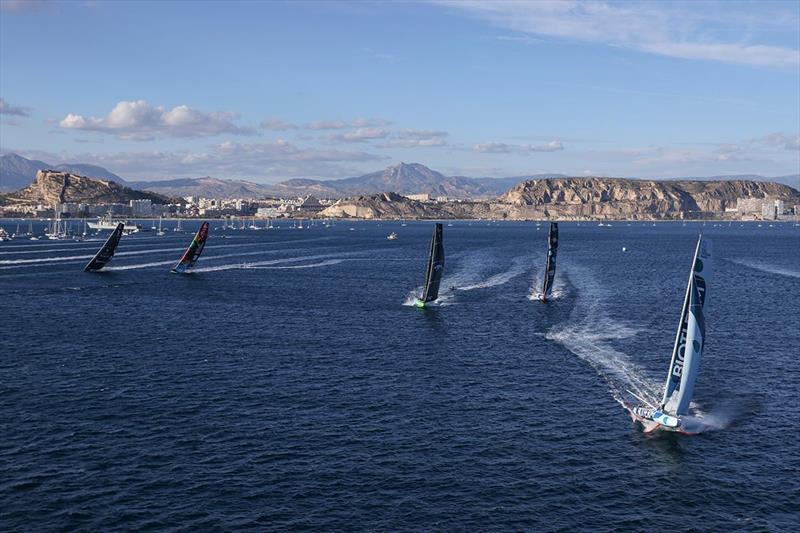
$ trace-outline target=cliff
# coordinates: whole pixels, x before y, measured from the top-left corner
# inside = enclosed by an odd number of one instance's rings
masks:
[[[73,202],[78,203],[103,204],[118,203],[126,204],[131,200],[148,199],[157,204],[165,204],[170,202],[167,197],[153,193],[138,191],[107,180],[97,180],[65,172],[50,170],[38,170],[33,183],[20,190],[6,195],[6,203],[11,204],[42,205],[51,206],[57,203]]]
[[[800,200],[800,193],[791,187],[775,183],[738,180],[728,181],[653,181],[594,177],[590,178],[570,178],[526,181],[512,188],[498,199],[497,204],[506,204],[509,218],[623,218],[627,219],[676,218],[714,212],[723,212],[728,208],[735,208],[739,198],[779,198],[789,202]]]
[[[739,198],[771,198],[782,199],[789,205],[800,203],[800,192],[788,186],[775,183],[738,180],[730,181],[650,181],[614,178],[554,178],[531,180],[520,183],[492,202],[459,202],[429,203],[417,202],[393,193],[354,197],[343,199],[321,212],[320,216],[327,217],[435,219],[463,218],[520,219],[538,219],[551,218],[567,220],[604,219],[669,219],[719,216],[728,208],[735,208]]]

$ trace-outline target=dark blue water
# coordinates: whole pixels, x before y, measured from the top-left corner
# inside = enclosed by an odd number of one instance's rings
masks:
[[[0,246],[0,530],[283,530],[654,530],[796,530],[800,527],[797,393],[800,385],[800,227],[785,225],[614,224],[562,223],[556,298],[546,305],[529,299],[542,281],[547,229],[530,223],[457,223],[445,228],[446,272],[443,287],[458,286],[437,308],[421,311],[406,305],[410,291],[421,287],[432,223],[338,223],[332,228],[229,231],[214,230],[194,276],[169,274],[191,234],[139,235],[124,238],[108,272],[92,276],[80,271],[100,242],[11,241]],[[708,339],[695,396],[697,411],[709,421],[710,430],[698,435],[641,434],[617,401],[628,387],[658,393],[665,375],[697,235],[700,230],[714,241],[715,261],[707,308]]]

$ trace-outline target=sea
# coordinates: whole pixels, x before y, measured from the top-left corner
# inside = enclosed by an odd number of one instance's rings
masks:
[[[410,304],[422,288],[433,222],[354,221],[278,223],[271,229],[224,229],[212,220],[209,241],[191,276],[170,273],[201,222],[168,223],[161,237],[143,220],[143,231],[123,238],[111,263],[100,274],[81,271],[106,237],[91,235],[81,242],[19,239],[0,243],[0,531],[510,531],[800,531],[800,415],[800,226],[794,223],[662,222],[561,222],[555,290],[547,304],[538,300],[546,258],[548,223],[455,220],[444,224],[445,270],[439,303],[421,311]],[[697,239],[700,234],[713,242],[714,257],[705,310],[707,337],[691,409],[707,423],[699,434],[641,433],[622,406],[631,391],[658,398],[665,380]],[[1,220],[0,225],[13,234],[19,221]],[[42,234],[46,223],[36,221],[33,233]]]

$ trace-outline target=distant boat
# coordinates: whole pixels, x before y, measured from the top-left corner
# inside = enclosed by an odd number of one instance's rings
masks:
[[[117,228],[119,221],[113,219],[109,214],[96,222],[88,222],[88,227],[96,231],[109,230],[113,231]],[[126,221],[121,221],[124,225],[124,233],[134,233],[141,230],[141,226],[136,224],[130,224]]]
[[[548,248],[545,272],[544,280],[540,298],[541,301],[545,302],[550,294],[554,280],[556,269],[556,260],[558,244],[558,226],[557,222],[551,222],[548,237]]]
[[[109,263],[113,257],[116,249],[119,243],[124,230],[124,223],[120,222],[112,233],[100,249],[91,260],[84,268],[84,272],[96,272],[102,269],[105,265]]]
[[[388,240],[396,240],[398,237],[396,233],[395,232],[391,232],[387,237]]]
[[[431,242],[430,254],[427,268],[425,285],[422,294],[419,298],[415,298],[414,305],[419,308],[424,308],[427,303],[434,301],[438,298],[439,288],[443,272],[445,258],[443,244],[443,228],[441,223],[436,223]]]
[[[646,405],[635,407],[627,406],[633,420],[641,424],[647,433],[661,428],[669,431],[686,432],[681,418],[687,415],[695,383],[697,377],[706,334],[704,314],[704,307],[707,297],[707,287],[710,280],[712,252],[711,243],[700,236],[698,241],[687,288],[663,394],[660,404],[656,407],[646,400],[636,397]]]
[[[203,222],[200,228],[194,237],[191,243],[179,261],[171,270],[174,273],[187,274],[195,264],[203,251],[208,236],[209,226],[209,222]]]

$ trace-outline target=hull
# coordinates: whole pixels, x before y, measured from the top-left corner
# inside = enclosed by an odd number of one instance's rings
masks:
[[[115,230],[117,226],[117,223],[105,222],[87,222],[88,227],[91,229],[100,231],[103,230]],[[136,225],[125,223],[123,231],[127,233],[131,233],[140,231],[140,227]]]
[[[634,411],[635,408],[629,405],[625,405],[625,408],[628,412],[633,422],[637,425],[641,427],[643,433],[653,433],[657,431],[662,431],[674,433],[684,434],[688,435],[689,433],[679,426],[675,427],[662,424],[657,421],[647,418],[641,416]]]

